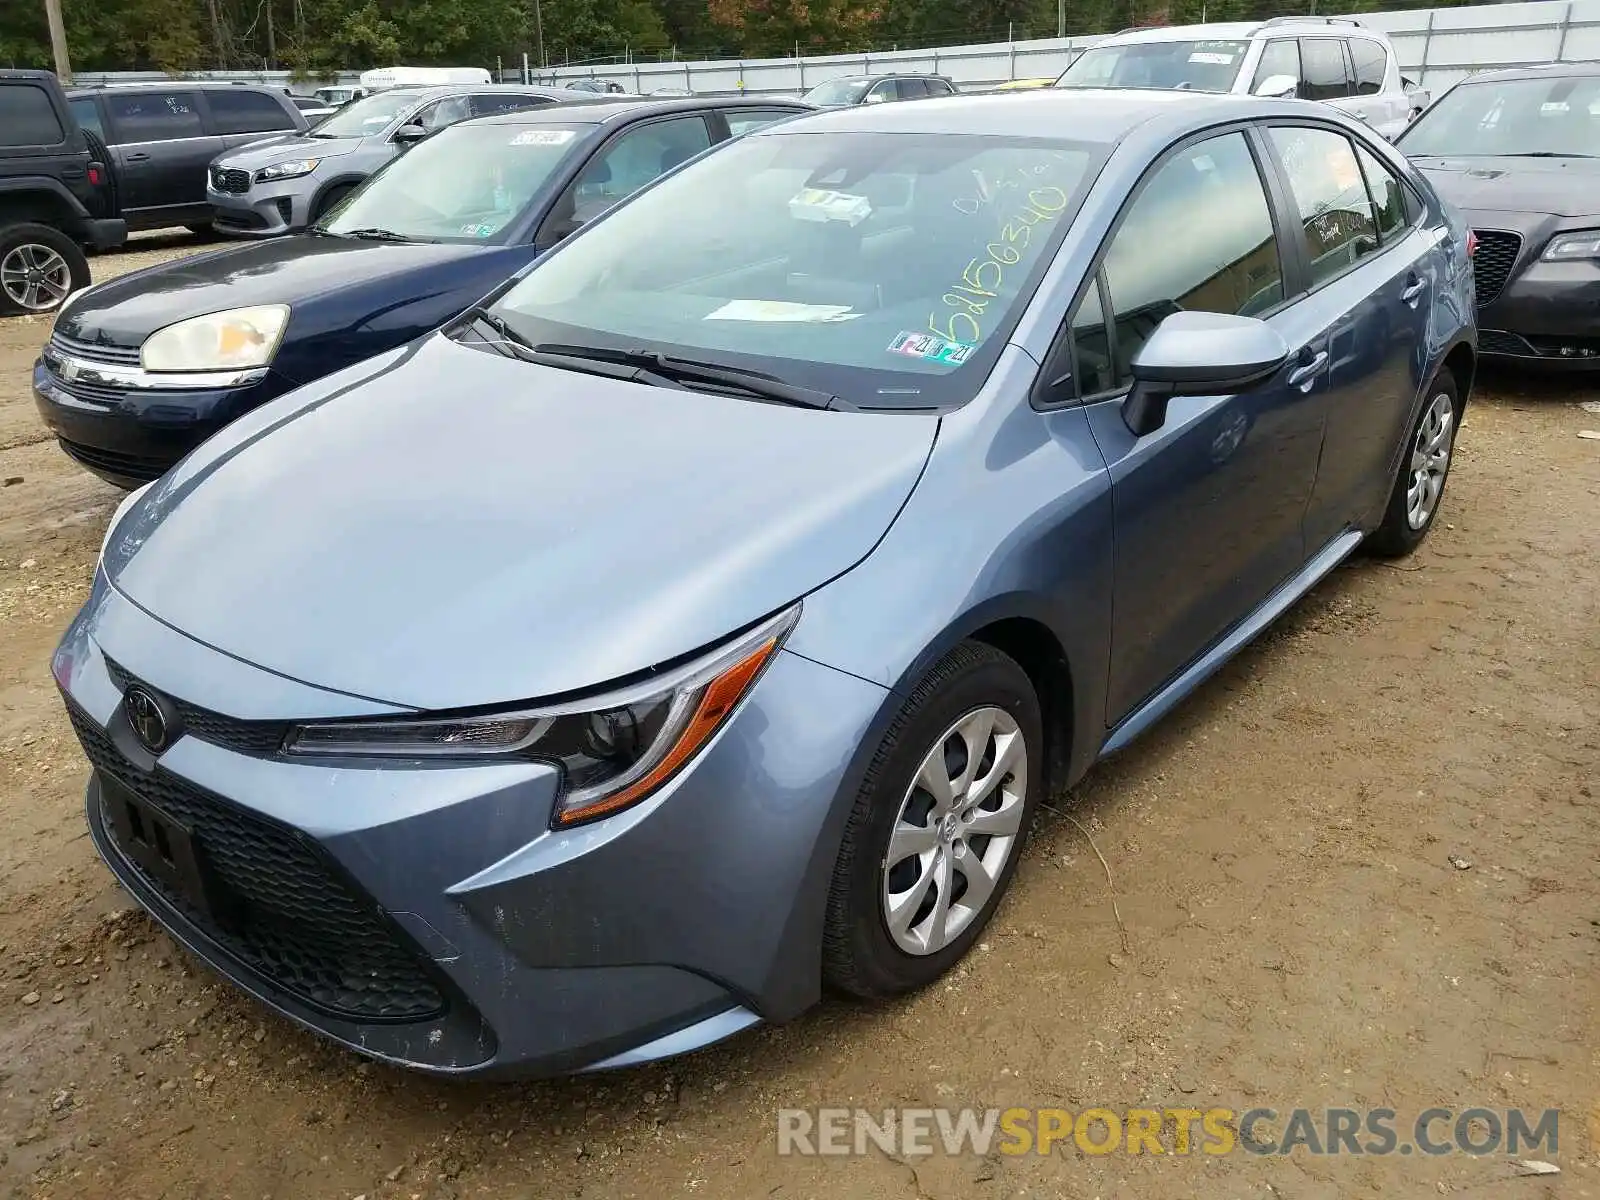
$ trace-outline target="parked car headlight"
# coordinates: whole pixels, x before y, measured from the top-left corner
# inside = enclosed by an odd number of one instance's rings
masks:
[[[290,732],[286,753],[315,756],[548,761],[561,767],[564,779],[551,824],[559,829],[610,815],[645,799],[670,778],[710,740],[771,661],[800,614],[799,604],[684,666],[616,692],[578,702],[481,715],[411,719],[365,719],[302,725]]]
[[[1570,233],[1558,234],[1549,241],[1541,257],[1547,261],[1561,261],[1600,258],[1600,230],[1586,230]]]
[[[213,313],[179,322],[159,330],[146,339],[141,349],[141,362],[146,370],[177,372],[215,371],[265,366],[273,359],[291,310],[288,305],[263,305]]]
[[[309,174],[319,166],[320,159],[314,158],[286,160],[270,164],[256,171],[254,175],[254,182],[261,183],[301,177]]]

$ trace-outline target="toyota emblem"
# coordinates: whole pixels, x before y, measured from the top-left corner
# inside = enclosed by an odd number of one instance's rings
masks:
[[[159,702],[150,692],[139,686],[132,686],[125,693],[124,704],[131,728],[141,744],[150,751],[158,754],[167,748],[169,733],[166,717]]]

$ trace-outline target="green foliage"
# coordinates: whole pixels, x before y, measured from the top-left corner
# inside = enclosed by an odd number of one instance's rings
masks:
[[[1418,7],[1451,0],[63,0],[72,64],[78,71],[290,68],[306,77],[373,66],[439,64],[514,68],[525,51],[537,63],[541,36],[545,58],[552,64],[633,58],[779,55],[919,46],[1054,35],[1061,20],[1073,36],[1135,25],[1252,19],[1289,13],[1349,13],[1379,8]],[[0,0],[0,67],[47,67],[52,63],[42,0]]]

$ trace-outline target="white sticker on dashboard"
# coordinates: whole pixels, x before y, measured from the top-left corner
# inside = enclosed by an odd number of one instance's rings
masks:
[[[549,146],[564,145],[575,138],[575,130],[553,130],[537,129],[523,131],[515,135],[508,143],[512,146],[538,145]]]
[[[704,320],[726,320],[756,322],[799,323],[828,323],[855,319],[863,314],[851,312],[849,305],[834,305],[812,304],[785,301],[739,299],[730,301],[705,316]]]

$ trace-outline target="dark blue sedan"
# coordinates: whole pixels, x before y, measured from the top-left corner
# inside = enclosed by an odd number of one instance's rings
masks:
[[[119,487],[133,487],[157,477],[217,429],[277,395],[419,336],[456,315],[569,233],[666,171],[729,138],[810,109],[798,101],[732,99],[579,103],[450,126],[395,161],[306,235],[230,248],[133,273],[78,293],[65,306],[32,375],[36,403],[67,454]]]

